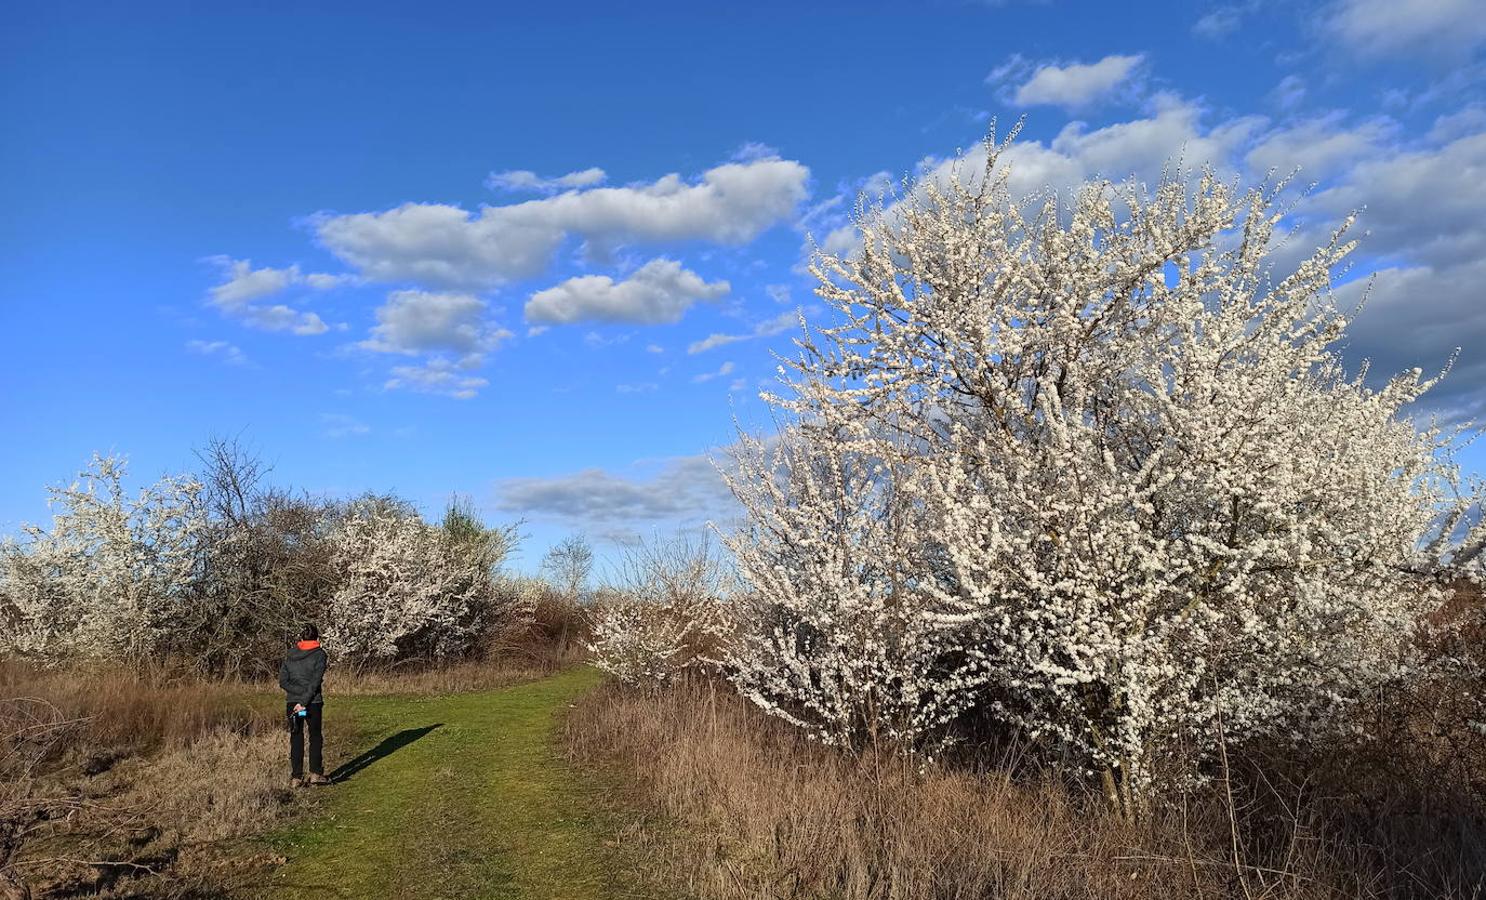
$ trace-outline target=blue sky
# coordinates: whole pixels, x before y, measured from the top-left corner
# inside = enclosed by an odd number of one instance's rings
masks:
[[[213,434],[239,435],[275,465],[275,480],[323,493],[393,490],[434,511],[454,492],[470,497],[493,522],[526,519],[528,568],[552,540],[579,529],[599,539],[671,529],[729,513],[705,454],[768,415],[755,393],[790,347],[790,321],[812,298],[801,264],[807,235],[838,245],[856,192],[945,165],[980,139],[990,117],[1027,122],[1014,163],[1023,181],[1061,186],[1091,175],[1155,177],[1171,157],[1251,178],[1300,166],[1311,192],[1295,200],[1296,244],[1311,244],[1348,209],[1367,206],[1357,273],[1381,272],[1347,353],[1384,371],[1442,365],[1457,345],[1465,348],[1434,409],[1454,418],[1478,414],[1486,375],[1486,23],[1470,0],[1328,0],[1318,3],[939,3],[581,4],[29,4],[8,8],[0,35],[0,461],[0,533],[46,516],[44,485],[69,478],[94,450],[126,453],[141,479],[191,466],[191,449]]]

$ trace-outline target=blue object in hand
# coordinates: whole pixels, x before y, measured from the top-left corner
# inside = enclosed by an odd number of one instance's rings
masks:
[[[300,708],[296,713],[297,716],[302,717],[307,716],[307,708]]]

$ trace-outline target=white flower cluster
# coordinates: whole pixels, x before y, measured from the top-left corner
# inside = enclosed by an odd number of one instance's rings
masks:
[[[626,685],[666,684],[697,662],[696,657],[688,648],[695,624],[678,611],[666,605],[639,598],[624,597],[609,600],[595,610],[592,616],[592,635],[588,646],[596,666],[614,675]]]
[[[307,619],[321,624],[333,653],[355,664],[442,658],[469,652],[479,638],[530,623],[535,598],[531,591],[498,579],[497,569],[509,548],[510,532],[489,530],[463,511],[451,510],[441,525],[428,524],[409,507],[393,498],[363,498],[341,506],[289,507],[310,517],[301,532],[312,534],[316,545],[299,557],[250,556],[257,533],[209,515],[199,481],[168,476],[132,498],[124,493],[125,464],[121,459],[96,457],[73,485],[50,489],[55,513],[50,528],[25,526],[22,539],[0,542],[0,653],[56,660],[84,657],[138,664],[169,655],[198,658],[235,652],[276,652],[277,644]],[[287,614],[258,593],[223,580],[241,569],[243,557],[260,566],[292,566],[306,590],[289,598]]]
[[[724,578],[720,561],[707,542],[695,544],[679,539],[642,543],[630,550],[623,569],[622,587],[608,593],[589,615],[592,630],[589,647],[595,665],[631,685],[666,684],[685,671],[714,661],[710,656],[722,639]]]
[[[327,609],[326,641],[340,652],[361,662],[378,663],[411,656],[440,658],[464,652],[494,612],[492,606],[503,593],[496,590],[491,571],[499,561],[499,550],[489,542],[478,537],[462,539],[451,530],[424,522],[417,514],[396,504],[373,500],[354,504],[334,532],[332,563],[338,584]],[[504,592],[514,604],[528,602],[517,592]]]
[[[1313,733],[1373,685],[1410,672],[1424,616],[1446,598],[1448,577],[1478,566],[1486,529],[1470,520],[1483,492],[1462,486],[1450,453],[1457,434],[1410,420],[1405,409],[1434,383],[1413,370],[1374,390],[1344,372],[1332,349],[1348,323],[1330,301],[1330,274],[1352,248],[1343,230],[1291,273],[1272,271],[1277,220],[1273,193],[1238,191],[1209,174],[1190,185],[1171,178],[1150,194],[1137,185],[1087,184],[1065,209],[1053,198],[1013,199],[999,146],[990,146],[986,169],[916,186],[900,204],[863,213],[859,251],[814,260],[819,295],[843,320],[804,338],[787,397],[768,397],[790,422],[776,448],[747,439],[731,486],[750,514],[751,526],[730,541],[745,581],[761,598],[727,660],[739,689],[760,705],[835,742],[888,735],[919,747],[944,735],[943,725],[972,705],[1048,745],[1055,756],[1102,775],[1113,799],[1128,803],[1168,768],[1189,776],[1220,725],[1225,738]]]
[[[198,565],[207,522],[199,483],[189,478],[165,478],[130,498],[121,486],[127,464],[122,458],[97,456],[73,484],[49,489],[54,513],[52,530],[26,525],[24,544],[8,538],[0,547],[0,641],[0,652],[52,657],[75,656],[139,662],[160,650],[170,635],[171,623],[187,601]]]

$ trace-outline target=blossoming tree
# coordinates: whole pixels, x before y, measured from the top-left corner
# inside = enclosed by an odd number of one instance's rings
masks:
[[[1274,271],[1275,193],[1237,190],[1209,173],[1191,183],[1172,177],[1150,192],[1135,184],[1088,183],[1064,207],[1053,197],[1014,198],[1007,186],[1006,145],[987,144],[986,167],[911,187],[903,201],[861,213],[859,250],[814,259],[819,294],[840,320],[805,337],[785,395],[768,397],[790,423],[775,450],[752,441],[732,485],[753,524],[730,542],[746,580],[774,609],[748,620],[730,663],[741,690],[765,707],[837,740],[882,726],[909,743],[931,742],[955,713],[973,704],[1100,777],[1112,800],[1128,809],[1163,772],[1188,778],[1202,755],[1176,752],[1226,739],[1327,728],[1359,693],[1409,671],[1423,618],[1447,596],[1449,577],[1478,564],[1486,530],[1466,524],[1482,492],[1462,485],[1450,453],[1456,433],[1410,417],[1409,407],[1436,382],[1411,370],[1378,387],[1344,371],[1334,349],[1349,320],[1332,302],[1329,276],[1352,249],[1344,227],[1292,272]]]
[[[426,523],[415,511],[392,499],[372,497],[353,502],[333,534],[332,564],[337,574],[337,587],[327,606],[326,641],[359,663],[379,663],[419,655],[432,659],[462,654],[490,621],[515,614],[518,610],[499,608],[506,598],[498,592],[492,578],[508,547],[500,532],[488,532],[465,513],[451,514],[443,526]]]
[[[166,477],[130,498],[124,490],[125,459],[97,456],[71,485],[51,487],[52,527],[24,526],[24,540],[0,543],[0,650],[54,658],[71,655],[139,663],[162,647],[190,598],[199,568],[207,521],[199,483],[190,478]]]

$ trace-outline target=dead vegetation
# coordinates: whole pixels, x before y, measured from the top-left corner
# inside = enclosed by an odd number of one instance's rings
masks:
[[[820,897],[881,900],[1004,898],[1035,900],[1166,900],[1170,898],[1471,898],[1486,890],[1486,827],[1481,816],[1481,754],[1448,763],[1418,744],[1288,748],[1228,754],[1232,769],[1200,791],[1133,821],[1107,813],[1097,797],[1085,796],[1011,755],[918,768],[905,758],[855,758],[811,743],[718,684],[696,680],[649,695],[612,686],[583,702],[568,723],[569,752],[619,784],[634,785],[628,835],[653,862],[656,881],[708,900]]]

